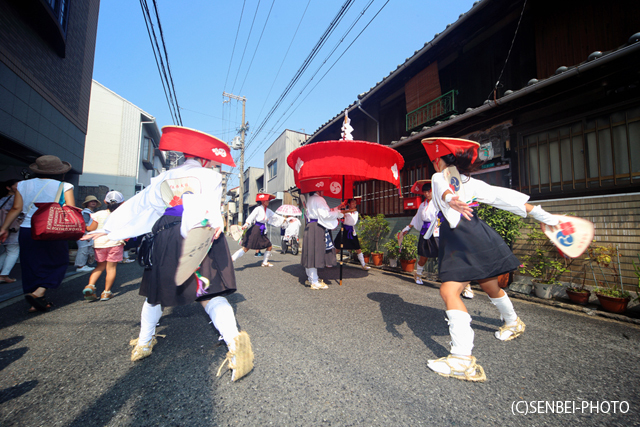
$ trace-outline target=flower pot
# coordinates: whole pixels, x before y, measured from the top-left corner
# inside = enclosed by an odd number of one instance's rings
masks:
[[[606,311],[614,313],[622,313],[625,311],[630,300],[629,298],[612,297],[599,294],[596,295],[603,309]]]
[[[571,289],[566,289],[566,293],[569,299],[573,302],[580,304],[584,304],[588,303],[590,296],[590,291],[579,292],[570,290]]]
[[[512,273],[505,273],[499,276],[498,277],[498,283],[501,289],[502,288],[507,288],[510,284],[512,281]]]
[[[395,258],[389,258],[389,266],[395,268],[397,267],[397,259]]]
[[[364,259],[365,265],[368,264],[369,264],[370,260],[370,255],[363,255]]]
[[[537,297],[545,299],[550,299],[551,297],[551,293],[553,286],[552,284],[547,284],[539,283],[534,281],[533,283],[534,287],[534,290]]]
[[[373,263],[376,266],[381,266],[383,262],[384,253],[372,253]]]
[[[402,270],[406,272],[413,272],[416,260],[415,259],[413,260],[400,260]]]

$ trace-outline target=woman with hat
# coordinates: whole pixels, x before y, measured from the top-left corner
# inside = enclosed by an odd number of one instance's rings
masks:
[[[263,258],[262,267],[274,267],[268,261],[271,255],[272,245],[267,235],[267,223],[280,228],[284,218],[276,214],[268,208],[269,202],[276,197],[266,193],[257,193],[256,200],[259,204],[247,218],[245,223],[242,227],[243,230],[247,230],[242,240],[240,249],[233,254],[232,258],[234,262],[252,248],[256,250],[266,249]]]
[[[19,215],[18,218],[9,223],[8,234],[7,239],[1,244],[4,250],[0,257],[0,284],[7,283],[12,283],[17,280],[9,276],[19,257],[19,252],[18,234],[22,220]],[[18,183],[21,181],[17,179],[11,179],[0,184],[0,218],[5,218],[13,205]]]
[[[76,272],[91,272],[94,268],[87,266],[89,259],[94,258],[93,253],[94,255],[93,245],[91,241],[85,240],[78,240],[77,243],[78,249],[74,264],[76,268]],[[88,195],[82,204],[83,206],[82,215],[87,227],[91,226],[94,221],[91,216],[102,203],[93,195]]]
[[[355,251],[360,262],[363,270],[368,270],[371,268],[366,265],[357,234],[355,228],[359,218],[357,207],[359,200],[360,199],[352,198],[346,201],[346,209],[340,210],[343,215],[343,224],[344,228],[343,233],[338,233],[334,241],[335,248],[339,249],[343,244],[342,249]],[[341,237],[344,233],[344,237],[342,240]]]
[[[420,237],[418,243],[418,254],[419,256],[417,269],[414,273],[414,279],[417,284],[423,284],[421,277],[423,272],[424,266],[429,258],[437,258],[438,254],[438,236],[439,228],[437,222],[435,204],[431,202],[432,196],[431,180],[420,180],[415,182],[411,189],[412,193],[424,195],[424,200],[418,208],[418,210],[412,219],[409,225],[402,230],[402,236],[406,235],[412,228],[419,230]],[[433,232],[429,238],[425,238],[426,232],[435,221]]]
[[[31,219],[37,208],[35,203],[47,203],[54,202],[60,187],[64,196],[64,204],[75,207],[75,201],[72,184],[63,182],[64,176],[71,168],[70,163],[62,161],[57,157],[52,155],[45,155],[37,158],[35,163],[30,165],[30,170],[36,174],[36,178],[21,181],[18,185],[13,206],[0,230],[0,240],[5,240],[8,225],[21,211],[26,215],[19,231],[20,261],[22,272],[22,282],[25,298],[31,306],[28,312],[46,311],[54,305],[45,299],[45,294],[48,289],[55,289],[60,286],[65,274],[69,260],[68,244],[66,240],[33,240],[31,233]]]
[[[139,293],[146,298],[142,308],[140,333],[138,338],[131,341],[133,347],[131,360],[136,361],[150,356],[157,341],[155,331],[164,307],[181,306],[197,300],[203,307],[229,349],[226,360],[232,372],[232,381],[238,380],[253,368],[253,354],[248,333],[239,331],[233,309],[225,296],[236,291],[235,275],[227,243],[222,233],[224,223],[221,214],[222,176],[214,167],[224,164],[235,166],[228,146],[222,141],[210,135],[191,129],[175,126],[164,126],[159,145],[159,150],[183,152],[186,159],[182,165],[164,172],[152,179],[151,184],[112,213],[106,222],[103,230],[111,240],[120,240],[150,233],[153,237],[150,253],[150,261],[144,271]],[[176,283],[175,275],[182,255],[183,243],[192,230],[208,225],[214,230],[213,241],[199,267],[184,283]]]
[[[106,235],[93,240],[97,265],[89,277],[89,283],[83,290],[83,294],[86,301],[94,301],[98,299],[96,292],[96,284],[102,273],[106,269],[105,288],[100,297],[100,301],[109,301],[113,296],[112,287],[116,277],[117,264],[123,260],[124,247],[125,243],[123,240],[114,241],[109,239]],[[102,210],[92,215],[93,222],[87,228],[88,231],[92,231],[102,229],[108,218],[124,201],[124,196],[118,191],[111,190],[107,193],[104,200],[107,209]]]
[[[483,369],[472,355],[474,332],[470,325],[471,319],[461,298],[460,294],[466,284],[473,280],[477,281],[499,311],[505,323],[495,334],[497,339],[507,341],[520,336],[525,330],[525,324],[519,319],[508,296],[498,285],[497,277],[501,274],[517,269],[520,263],[497,233],[477,217],[477,213],[472,209],[478,201],[525,217],[529,215],[552,228],[558,224],[558,220],[538,206],[527,204],[529,196],[510,189],[492,186],[482,181],[470,177],[470,173],[480,168],[480,164],[476,163],[478,143],[454,138],[428,138],[422,141],[436,172],[432,177],[433,197],[440,221],[439,256],[440,294],[445,303],[451,338],[451,355],[428,362],[429,368],[443,376],[472,381],[483,381],[487,379]]]

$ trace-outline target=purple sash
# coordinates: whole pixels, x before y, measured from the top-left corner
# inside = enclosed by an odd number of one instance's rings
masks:
[[[170,207],[165,210],[164,215],[175,216],[179,216],[180,218],[183,214],[184,209],[183,205],[175,205],[177,206]]]
[[[428,230],[431,224],[431,222],[425,222],[422,227],[420,231],[420,235],[423,236],[425,235]]]
[[[266,225],[265,223],[257,222],[256,223],[259,227],[262,234],[266,234]]]
[[[344,228],[347,232],[346,238],[349,239],[353,239],[354,237],[353,233],[354,229],[354,227],[349,225],[343,224]]]

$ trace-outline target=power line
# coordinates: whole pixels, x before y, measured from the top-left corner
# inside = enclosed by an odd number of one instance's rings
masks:
[[[275,0],[272,0],[272,4],[265,22],[261,33],[255,49],[244,79],[240,89],[238,92],[241,93],[247,78],[257,52],[265,30],[271,14],[273,7],[275,3]]]
[[[244,0],[237,29],[233,47],[232,52],[231,58],[229,64],[227,75],[225,79],[225,82],[224,87],[226,87],[227,82],[235,51],[237,41],[241,25],[244,9],[246,2],[246,0]]]
[[[247,39],[245,45],[240,63],[238,67],[238,71],[234,80],[234,82],[232,86],[232,92],[234,92],[235,85],[240,72],[241,67],[243,62],[246,51],[251,35],[252,31],[255,21],[259,8],[260,4],[260,0],[258,0],[258,2],[251,25]]]

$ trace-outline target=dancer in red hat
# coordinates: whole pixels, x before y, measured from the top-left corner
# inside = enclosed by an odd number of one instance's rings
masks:
[[[276,214],[268,208],[269,202],[276,197],[266,193],[258,193],[255,201],[260,203],[247,218],[245,223],[242,227],[243,230],[248,229],[243,238],[241,244],[241,248],[233,254],[232,259],[234,262],[251,249],[259,250],[266,249],[263,258],[262,267],[274,267],[268,260],[271,256],[272,250],[272,245],[267,235],[267,224],[279,227],[283,224],[284,218]]]
[[[152,233],[151,247],[145,257],[146,262],[139,293],[146,297],[141,314],[141,326],[139,337],[131,342],[133,346],[131,360],[135,361],[150,356],[157,341],[155,331],[164,307],[185,305],[195,301],[200,302],[228,347],[229,351],[225,360],[232,370],[232,382],[237,380],[253,369],[253,354],[248,334],[239,331],[233,309],[225,297],[236,291],[235,273],[226,240],[222,233],[223,221],[221,213],[222,175],[211,167],[223,164],[235,166],[228,146],[219,139],[195,130],[174,126],[167,126],[162,129],[162,135],[159,146],[160,150],[184,152],[186,160],[182,165],[163,173],[152,179],[150,186],[129,200],[110,215],[103,230],[111,240],[118,240]],[[205,224],[215,230],[214,239],[208,252],[197,271],[182,284],[176,283],[175,275],[183,249],[183,242],[191,230],[200,227]]]
[[[438,254],[438,242],[439,228],[437,224],[434,227],[432,235],[428,238],[424,237],[431,224],[437,221],[435,204],[431,202],[432,196],[431,180],[420,180],[415,182],[411,189],[411,193],[422,194],[425,200],[418,206],[418,210],[412,219],[409,225],[402,230],[402,235],[405,235],[413,228],[419,231],[420,236],[418,244],[418,254],[419,256],[417,270],[414,271],[414,279],[417,284],[424,284],[421,278],[424,266],[429,258],[437,258]]]
[[[472,355],[474,332],[470,325],[471,319],[460,296],[464,286],[473,280],[477,281],[499,311],[505,323],[495,334],[496,338],[505,341],[519,337],[525,330],[525,324],[519,319],[508,296],[498,285],[497,276],[516,269],[520,263],[499,235],[490,227],[478,218],[473,208],[476,201],[509,211],[524,217],[528,215],[552,228],[558,224],[558,220],[538,206],[527,204],[529,196],[510,189],[492,186],[468,175],[481,165],[476,163],[478,143],[454,138],[427,138],[422,142],[437,173],[432,176],[433,196],[440,220],[439,256],[440,294],[445,303],[451,338],[451,355],[428,362],[428,367],[440,375],[470,381],[483,381],[487,379],[483,369]]]

